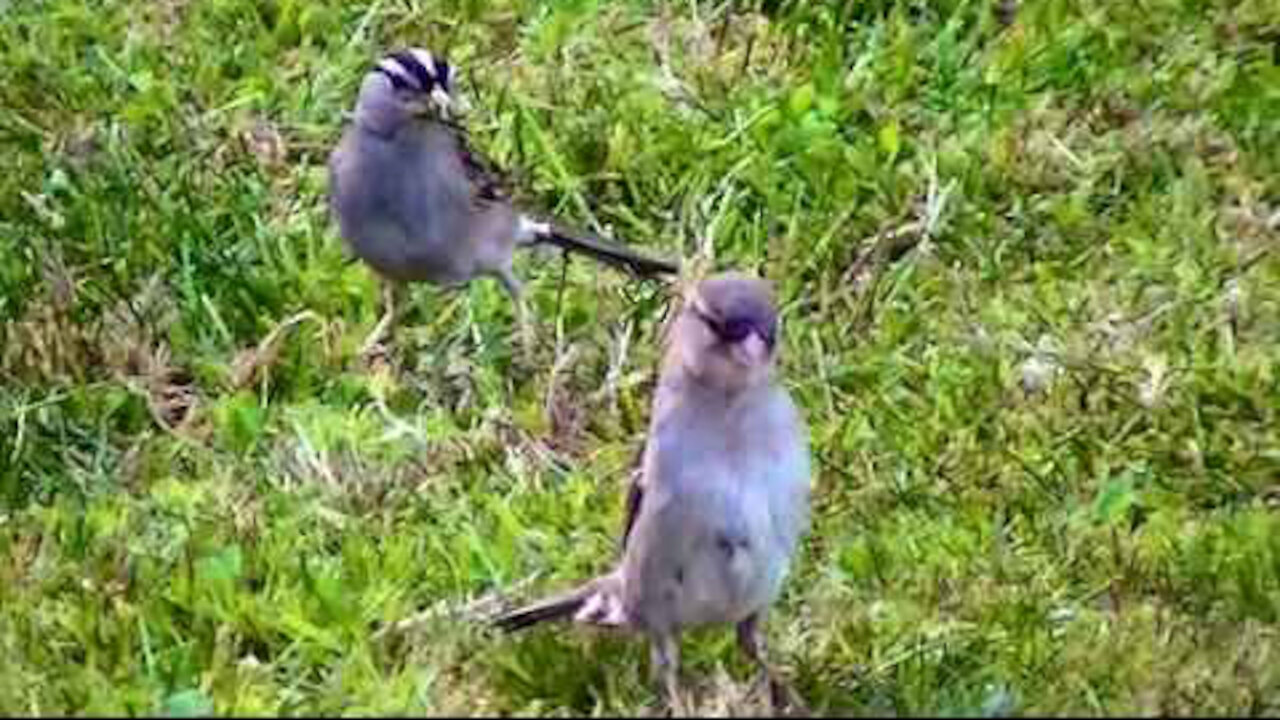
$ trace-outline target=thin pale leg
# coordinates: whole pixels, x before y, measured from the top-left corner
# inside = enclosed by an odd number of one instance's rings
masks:
[[[660,684],[669,712],[675,716],[688,716],[679,687],[679,642],[677,637],[670,633],[654,633],[650,638],[651,665],[650,670],[654,682]]]
[[[401,282],[385,279],[380,279],[384,309],[384,313],[362,345],[360,355],[366,357],[373,353],[382,343],[384,339],[389,339],[393,333],[395,324],[403,304],[404,286]]]
[[[759,669],[756,685],[767,684],[773,711],[779,712],[790,704],[804,713],[805,708],[799,697],[779,676],[772,668],[765,657],[766,653],[762,613],[755,613],[736,625],[738,645],[742,651]]]
[[[507,267],[497,272],[497,277],[512,300],[517,318],[519,336],[523,352],[527,358],[532,358],[534,347],[534,337],[527,307],[523,294],[521,284],[514,274],[511,268]]]

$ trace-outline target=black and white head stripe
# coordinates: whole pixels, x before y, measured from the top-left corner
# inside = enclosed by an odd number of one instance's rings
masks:
[[[443,59],[434,57],[430,52],[419,48],[411,48],[394,52],[379,61],[374,70],[388,77],[393,87],[427,93],[438,87],[446,92],[450,90],[452,75],[452,67]]]

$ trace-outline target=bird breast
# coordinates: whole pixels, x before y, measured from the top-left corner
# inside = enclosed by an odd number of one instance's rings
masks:
[[[787,540],[793,534],[775,526],[775,517],[786,517],[770,508],[775,502],[793,502],[776,487],[786,476],[779,445],[786,439],[762,433],[757,423],[746,418],[761,418],[761,413],[712,412],[680,404],[659,422],[651,439],[654,453],[647,464],[649,485],[640,522],[649,528],[638,527],[628,551],[648,560],[637,561],[631,579],[646,587],[635,595],[647,598],[648,607],[636,607],[639,612],[654,615],[660,623],[680,626],[737,621],[767,606],[778,593],[792,549]]]

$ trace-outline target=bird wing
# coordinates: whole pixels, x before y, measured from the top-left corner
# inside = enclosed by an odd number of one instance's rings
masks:
[[[679,394],[675,388],[676,382],[663,384],[660,376],[654,388],[655,395],[651,411],[649,433],[639,447],[633,460],[626,500],[623,530],[620,542],[620,550],[625,552],[627,544],[641,511],[645,492],[645,475],[647,468],[647,456],[662,419],[667,416],[674,404],[671,398]]]
[[[641,481],[643,476],[638,468],[632,472],[626,499],[624,526],[620,542],[620,550],[625,552],[627,543],[640,512],[644,495],[644,489]],[[640,455],[643,455],[644,450],[643,445],[640,450]]]
[[[467,131],[460,124],[446,123],[455,138],[458,151],[458,155],[465,173],[475,192],[475,200],[487,202],[509,202],[511,198],[509,181],[506,173],[487,157],[472,147]]]
[[[509,174],[472,146],[466,129],[458,124],[441,119],[440,126],[449,135],[471,196],[473,208],[477,210],[490,209],[494,203],[513,205],[513,192]],[[537,241],[552,244],[563,249],[585,254],[601,262],[626,269],[638,275],[647,277],[660,274],[676,274],[679,270],[679,263],[639,254],[623,246],[603,240],[579,231],[571,231],[558,222],[551,225],[551,231],[539,235]]]

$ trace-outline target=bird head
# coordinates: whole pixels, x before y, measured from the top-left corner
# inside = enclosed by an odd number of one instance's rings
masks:
[[[749,388],[767,379],[775,359],[778,331],[778,318],[770,285],[762,279],[739,273],[726,273],[706,278],[696,285],[686,298],[682,312],[674,328],[673,351],[677,353],[684,370],[704,384],[731,391]]]
[[[384,57],[366,75],[362,84],[356,108],[357,121],[384,132],[391,131],[409,120],[423,117],[447,120],[466,111],[465,104],[453,95],[455,74],[453,67],[441,57],[435,56],[422,48],[409,48],[393,52]]]

